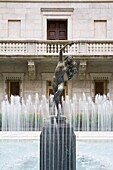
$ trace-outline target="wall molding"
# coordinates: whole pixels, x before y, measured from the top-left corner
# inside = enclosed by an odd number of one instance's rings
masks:
[[[24,73],[2,73],[2,76],[4,80],[9,80],[7,79],[14,80],[23,80],[24,78]]]
[[[110,80],[111,79],[112,73],[90,73],[91,80]]]

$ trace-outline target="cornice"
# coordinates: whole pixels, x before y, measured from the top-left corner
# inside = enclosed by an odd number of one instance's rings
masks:
[[[73,12],[74,10],[74,8],[41,8],[41,12]]]
[[[0,4],[2,2],[7,2],[5,3],[10,2],[16,3],[17,2],[28,3],[26,2],[35,3],[106,3],[113,2],[113,0],[0,0]]]

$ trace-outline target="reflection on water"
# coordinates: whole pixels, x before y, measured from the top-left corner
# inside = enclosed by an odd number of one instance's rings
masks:
[[[113,141],[105,140],[107,141],[96,141],[90,140],[92,141],[81,141],[77,142],[77,170],[113,170]]]
[[[39,142],[36,140],[0,140],[0,170],[39,170]],[[77,166],[76,170],[113,170],[113,141],[78,141],[77,144]]]
[[[38,170],[39,168],[39,142],[32,140],[6,140],[1,140],[0,143],[0,158],[3,158],[1,159],[0,160],[0,170]]]

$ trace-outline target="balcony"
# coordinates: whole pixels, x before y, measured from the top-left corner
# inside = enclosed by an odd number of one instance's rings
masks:
[[[57,56],[59,52],[59,51],[64,44],[68,42],[69,41],[49,41],[51,40],[45,41],[19,40],[18,41],[14,40],[10,40],[4,41],[6,40],[1,40],[0,43],[0,57],[2,60],[5,56],[5,58],[10,57],[12,58],[16,56],[21,57],[30,57],[32,60],[32,57],[35,58],[42,56],[42,57],[53,56]],[[87,59],[94,58],[104,58],[111,59],[113,55],[113,40],[78,40],[76,41],[72,41],[74,42],[73,46],[69,47],[66,48],[64,52],[65,55],[72,55],[76,57],[76,58],[80,58],[85,57]]]

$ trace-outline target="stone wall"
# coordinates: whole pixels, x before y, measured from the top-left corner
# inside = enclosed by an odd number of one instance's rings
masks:
[[[0,2],[0,39],[37,39],[39,40],[46,39],[46,35],[44,36],[46,28],[45,19],[68,19],[69,23],[68,38],[75,39],[96,39],[100,38],[104,39],[112,39],[113,37],[112,29],[113,25],[113,3],[111,2],[100,3],[96,2],[92,3],[87,2],[85,3],[73,1],[71,4],[71,2],[67,2],[63,3],[60,1],[60,3],[56,2],[50,3],[46,1],[45,3],[32,2],[23,2],[25,1],[19,2],[7,2],[3,1],[5,2]],[[20,21],[20,26],[14,27],[13,23],[8,24],[10,23],[8,22],[13,22],[16,21]],[[16,33],[17,29],[19,29],[19,34]],[[11,33],[11,27],[13,28],[12,31]],[[101,26],[103,28],[100,30]],[[100,37],[96,36],[101,35]],[[95,31],[96,29],[96,33],[95,35]],[[97,28],[94,27],[96,26]]]
[[[12,2],[5,1],[0,2],[0,40],[9,40],[13,39],[18,40],[47,40],[47,19],[59,20],[63,19],[64,20],[68,19],[68,40],[72,40],[83,39],[87,40],[92,39],[98,40],[99,39],[113,39],[113,3],[111,2],[90,2],[89,1],[85,2],[72,1],[65,1],[65,3],[60,1],[60,3],[55,1],[51,2],[32,1],[26,2],[28,1]],[[42,94],[46,94],[46,82],[47,80],[51,81],[57,61],[53,61],[45,62],[42,61],[38,62],[38,57],[36,62],[35,60],[36,69],[35,67],[36,75],[33,81],[29,78],[28,65],[28,61],[14,60],[9,59],[9,61],[5,62],[0,60],[0,100],[2,100],[5,94],[4,89],[4,81],[3,73],[7,74],[8,73],[16,73],[21,75],[21,77],[23,73],[24,75],[22,79],[22,83],[23,97],[27,97],[29,93],[34,97],[35,93],[38,91],[40,98]],[[92,95],[92,84],[91,73],[107,73],[112,75],[113,71],[113,62],[109,60],[103,62],[95,59],[95,62],[91,61],[87,61],[86,72],[85,78],[81,80],[78,73],[72,81],[68,83],[68,91],[71,98],[75,92],[79,98],[84,91],[88,95]],[[109,90],[113,99],[113,76],[110,76],[109,81]]]

